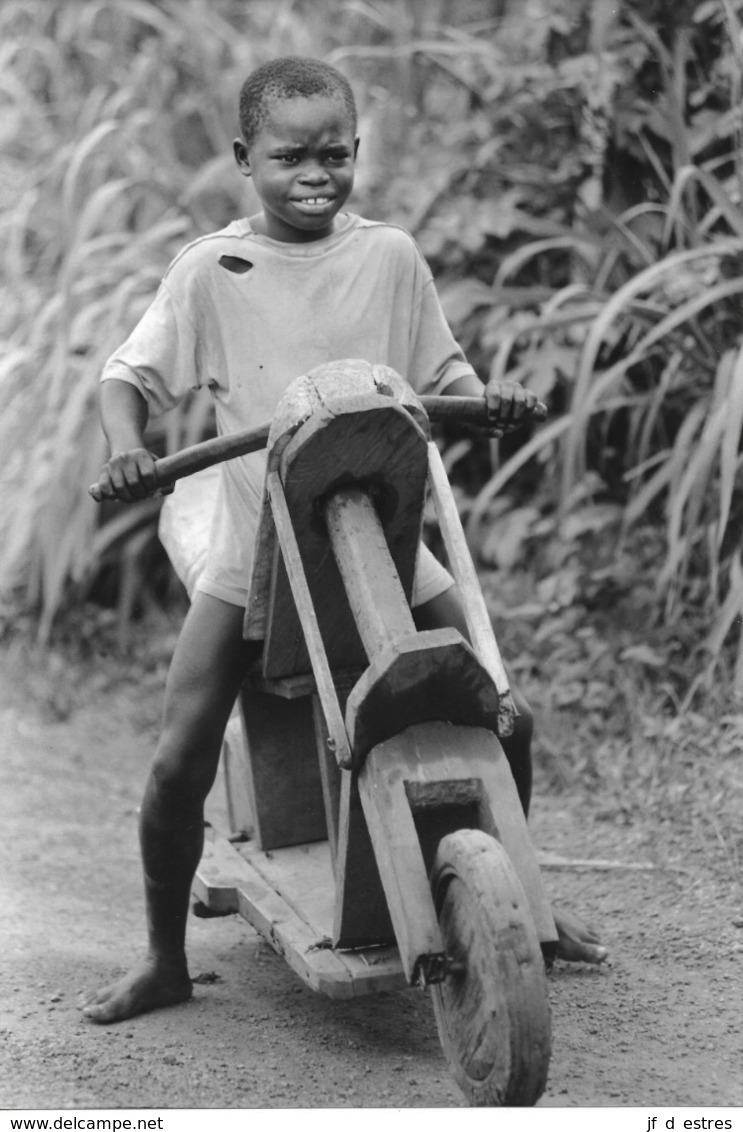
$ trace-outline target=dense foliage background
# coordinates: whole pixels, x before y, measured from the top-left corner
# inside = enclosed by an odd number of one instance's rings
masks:
[[[155,543],[156,503],[98,511],[86,494],[105,455],[94,403],[100,366],[145,308],[168,261],[185,241],[251,209],[248,188],[232,167],[236,93],[249,68],[281,52],[322,55],[348,73],[359,97],[362,145],[355,208],[412,229],[435,270],[448,317],[480,375],[509,375],[530,384],[551,407],[548,422],[496,449],[463,437],[445,437],[446,455],[479,561],[504,571],[540,566],[553,585],[617,592],[652,577],[652,616],[665,627],[694,618],[702,684],[723,669],[743,691],[740,432],[743,419],[741,65],[742,0],[333,0],[321,4],[292,0],[1,0],[0,5],[2,152],[0,159],[0,385],[3,407],[0,419],[0,585],[8,601],[37,611],[43,639],[60,614],[90,595],[118,606],[122,625],[168,583]],[[152,445],[162,453],[205,435],[212,424],[209,403],[196,400],[153,427]],[[589,574],[577,564],[589,543],[605,553]]]

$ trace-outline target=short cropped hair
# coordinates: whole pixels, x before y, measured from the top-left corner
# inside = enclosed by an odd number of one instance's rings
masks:
[[[354,95],[349,82],[343,74],[328,64],[313,58],[294,56],[287,56],[265,63],[248,76],[241,89],[239,103],[239,123],[245,145],[250,147],[267,117],[272,101],[303,97],[323,96],[341,98],[355,134],[357,124],[357,110]]]

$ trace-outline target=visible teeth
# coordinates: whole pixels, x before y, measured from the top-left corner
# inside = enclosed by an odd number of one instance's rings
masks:
[[[328,202],[329,198],[323,197],[318,197],[314,198],[305,198],[304,203],[307,204],[323,204]]]

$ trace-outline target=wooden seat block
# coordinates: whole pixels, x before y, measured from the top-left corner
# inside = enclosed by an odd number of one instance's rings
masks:
[[[263,850],[325,839],[327,834],[322,784],[316,749],[311,697],[284,699],[253,688],[249,678],[244,684],[239,697],[248,754],[243,769],[257,843]]]

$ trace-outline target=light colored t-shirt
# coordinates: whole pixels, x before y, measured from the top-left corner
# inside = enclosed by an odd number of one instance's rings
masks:
[[[152,416],[171,408],[192,389],[207,386],[213,396],[219,435],[249,429],[269,420],[290,381],[321,364],[349,357],[392,366],[419,393],[439,393],[460,377],[472,373],[443,316],[430,271],[411,236],[401,228],[342,213],[331,236],[302,245],[279,242],[254,232],[244,218],[187,246],[171,264],[152,303],[126,342],[107,362],[101,380],[116,378],[132,383],[146,399]],[[245,603],[265,472],[265,452],[222,463],[219,493],[212,524],[208,560],[197,588],[236,605]]]

